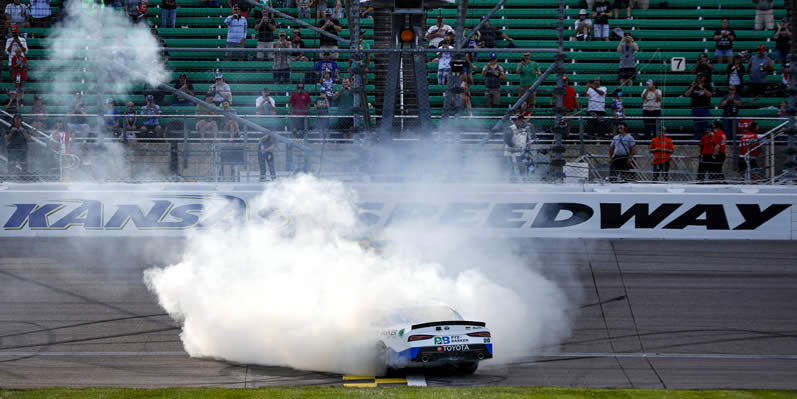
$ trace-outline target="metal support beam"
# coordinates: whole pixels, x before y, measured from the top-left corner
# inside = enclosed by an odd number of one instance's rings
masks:
[[[466,44],[470,40],[479,29],[483,26],[484,22],[490,19],[504,4],[507,0],[500,0],[483,18],[476,27],[471,30],[464,41]]]
[[[245,0],[254,7],[259,7],[270,12],[304,27],[312,30],[331,39],[336,40],[341,43],[345,46],[349,46],[350,41],[342,38],[340,36],[329,33],[317,27],[307,23],[266,5],[252,0]],[[318,52],[318,49],[315,49],[315,52]],[[169,50],[172,51],[171,47]]]
[[[787,130],[787,139],[785,168],[784,177],[793,181],[797,178],[797,82],[797,40],[792,40],[791,53],[791,60],[789,68],[789,85],[787,91],[789,97],[787,113],[789,117],[789,122]],[[792,17],[797,9],[797,0],[791,0]]]
[[[556,99],[554,129],[554,144],[551,149],[552,157],[549,172],[549,177],[556,182],[563,182],[565,176],[563,168],[566,162],[563,157],[565,150],[562,140],[561,122],[564,114],[563,101],[564,90],[563,80],[564,72],[563,63],[565,56],[563,47],[564,15],[564,0],[559,0],[557,28],[557,32],[558,52],[555,57],[554,70],[557,75],[557,81],[554,93]]]
[[[398,81],[400,72],[401,56],[399,52],[390,54],[384,92],[384,96],[382,108],[382,117],[380,127],[380,141],[385,142],[390,138],[389,134],[392,132],[398,86]]]
[[[360,51],[360,16],[358,0],[347,0],[347,9],[348,13],[351,39],[350,48],[356,50],[350,60],[354,88],[353,111],[353,124],[352,128],[355,132],[359,131],[363,107],[367,107],[367,101],[363,101],[368,98],[364,96],[364,90],[362,82],[362,54]]]
[[[423,134],[430,132],[431,128],[431,115],[429,99],[427,73],[426,54],[416,53],[413,56],[414,72],[416,84],[416,90],[420,132]]]

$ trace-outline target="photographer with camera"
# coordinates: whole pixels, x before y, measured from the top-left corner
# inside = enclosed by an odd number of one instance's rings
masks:
[[[695,64],[690,71],[696,75],[703,75],[705,79],[705,84],[709,87],[713,88],[713,74],[714,66],[710,61],[705,53],[700,53],[697,60]]]
[[[353,133],[351,130],[353,127],[353,117],[352,117],[354,101],[354,94],[351,85],[351,78],[345,75],[342,79],[342,85],[334,94],[332,98],[338,110],[338,114],[343,116],[338,119],[337,126],[339,130],[343,131],[343,136],[348,139],[352,137]]]
[[[693,81],[683,95],[685,97],[690,97],[690,104],[692,108],[691,115],[696,118],[693,120],[695,131],[693,136],[695,140],[699,140],[708,127],[708,120],[703,118],[710,117],[710,105],[713,94],[703,74],[698,74],[695,81]]]
[[[780,24],[778,22],[774,38],[776,43],[775,48],[775,57],[777,62],[784,63],[789,59],[791,48],[792,32],[791,34],[790,28],[789,19],[785,16]]]
[[[338,35],[342,29],[341,23],[336,19],[333,18],[331,9],[327,9],[324,14],[324,20],[318,22],[318,27],[327,32],[334,35]],[[338,44],[337,40],[321,35],[320,38],[320,48],[328,50],[338,50]],[[339,53],[335,52],[331,52],[332,59],[339,59]]]
[[[519,85],[518,97],[521,98],[525,93],[535,82],[538,77],[542,75],[542,72],[538,64],[530,58],[530,52],[525,52],[522,59],[515,69],[515,73],[519,75]],[[536,91],[533,91],[528,97],[523,107],[525,109],[531,109],[536,108]]]
[[[618,79],[621,86],[632,85],[636,72],[636,62],[635,55],[639,50],[639,48],[630,34],[626,33],[624,37],[617,46],[617,52],[621,54],[620,58]]]
[[[500,108],[500,87],[502,82],[506,80],[505,72],[503,67],[497,63],[497,55],[491,52],[488,64],[483,67],[481,73],[485,78],[486,92],[485,90],[486,106],[489,108]]]
[[[4,138],[6,145],[8,160],[8,174],[23,174],[27,173],[27,144],[31,139],[29,132],[22,126],[22,118],[20,114],[16,114],[13,120],[13,124],[9,129]]]
[[[227,17],[224,22],[227,27],[227,39],[226,44],[227,48],[244,48],[248,26],[247,19],[241,15],[241,11],[238,5],[235,5],[232,9],[233,14]],[[243,60],[245,56],[245,52],[239,52],[235,53],[227,51],[226,56],[228,60],[233,59]]]
[[[276,26],[268,12],[262,13],[259,9],[255,9],[254,11],[256,18],[259,14],[260,17],[254,28],[257,33],[256,35],[257,39],[257,49],[263,48],[270,49],[274,48],[274,31],[276,30]],[[266,53],[264,58],[264,52],[258,52],[256,56],[258,60],[263,60],[265,57],[269,60],[273,60],[274,54],[270,52]]]

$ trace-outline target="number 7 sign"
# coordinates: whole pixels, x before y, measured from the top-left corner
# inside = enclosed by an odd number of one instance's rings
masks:
[[[671,71],[676,72],[684,72],[686,68],[686,62],[685,57],[672,57],[671,60]]]

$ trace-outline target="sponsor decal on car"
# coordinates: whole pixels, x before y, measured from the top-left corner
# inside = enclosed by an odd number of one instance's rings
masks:
[[[450,336],[450,342],[453,343],[468,343],[469,341],[470,340],[466,337],[460,336]]]
[[[470,350],[468,345],[449,345],[447,346],[443,346],[443,351],[449,352],[456,351],[466,351]]]

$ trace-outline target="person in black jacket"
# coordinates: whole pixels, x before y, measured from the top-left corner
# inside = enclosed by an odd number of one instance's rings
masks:
[[[8,174],[27,174],[27,144],[30,139],[30,135],[27,130],[22,124],[22,115],[16,114],[13,120],[13,124],[6,133],[4,138],[6,144],[8,159]]]

